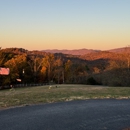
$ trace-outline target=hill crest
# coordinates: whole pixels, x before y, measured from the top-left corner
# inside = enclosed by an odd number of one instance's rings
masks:
[[[56,53],[61,53],[65,54],[78,55],[83,55],[96,52],[102,52],[102,50],[99,50],[88,49],[82,48],[84,49],[77,49],[69,50],[65,49],[61,50],[55,49],[50,50],[52,49],[45,50],[41,50],[45,52]],[[130,47],[124,47],[122,48],[117,48],[109,50],[103,50],[104,51],[111,52],[120,53],[125,52],[129,50],[130,52]]]

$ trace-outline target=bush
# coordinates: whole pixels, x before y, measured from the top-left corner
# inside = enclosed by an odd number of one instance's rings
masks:
[[[92,85],[99,85],[99,83],[92,77],[91,77],[87,79],[87,84]]]

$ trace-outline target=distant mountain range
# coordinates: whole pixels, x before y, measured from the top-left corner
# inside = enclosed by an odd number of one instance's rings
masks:
[[[86,49],[82,49],[68,50],[63,50],[54,49],[50,50],[43,50],[44,52],[57,53],[69,54],[76,55],[82,55],[94,52],[101,51],[99,50]]]
[[[56,53],[70,54],[75,55],[83,55],[95,52],[100,52],[103,50],[99,50],[87,49],[81,49],[67,50],[66,49],[64,50],[53,49],[51,50],[47,49],[49,50],[41,50],[45,52]],[[105,51],[112,52],[120,53],[130,50],[130,47],[126,48],[126,47],[122,48],[118,48],[109,50],[105,50]]]

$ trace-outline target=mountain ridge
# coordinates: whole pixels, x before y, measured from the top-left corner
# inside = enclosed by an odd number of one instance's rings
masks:
[[[67,54],[78,55],[82,55],[94,52],[100,51],[100,50],[86,49],[73,49],[73,50],[61,49],[63,50],[53,49],[52,50],[50,49],[46,50],[41,50],[43,51],[53,53],[60,53]]]
[[[100,52],[105,51],[110,52],[121,53],[127,51],[125,50],[130,50],[130,47],[121,47],[123,48],[118,48],[107,50],[101,50],[87,49],[86,48],[80,49],[74,49],[70,50],[66,49],[53,49],[41,50],[45,52],[56,53],[70,54],[75,55],[83,55],[95,52]]]

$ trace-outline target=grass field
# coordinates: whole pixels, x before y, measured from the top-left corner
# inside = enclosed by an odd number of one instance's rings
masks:
[[[97,99],[110,98],[114,98],[119,99],[126,98],[126,99],[130,98],[130,87],[109,87],[97,86],[79,85],[57,85],[57,88],[56,85],[52,85],[51,87],[49,86],[45,86],[20,88],[11,89],[3,90],[0,91],[0,109],[18,106],[21,106],[35,104],[47,103],[65,101],[77,100],[86,99]]]

